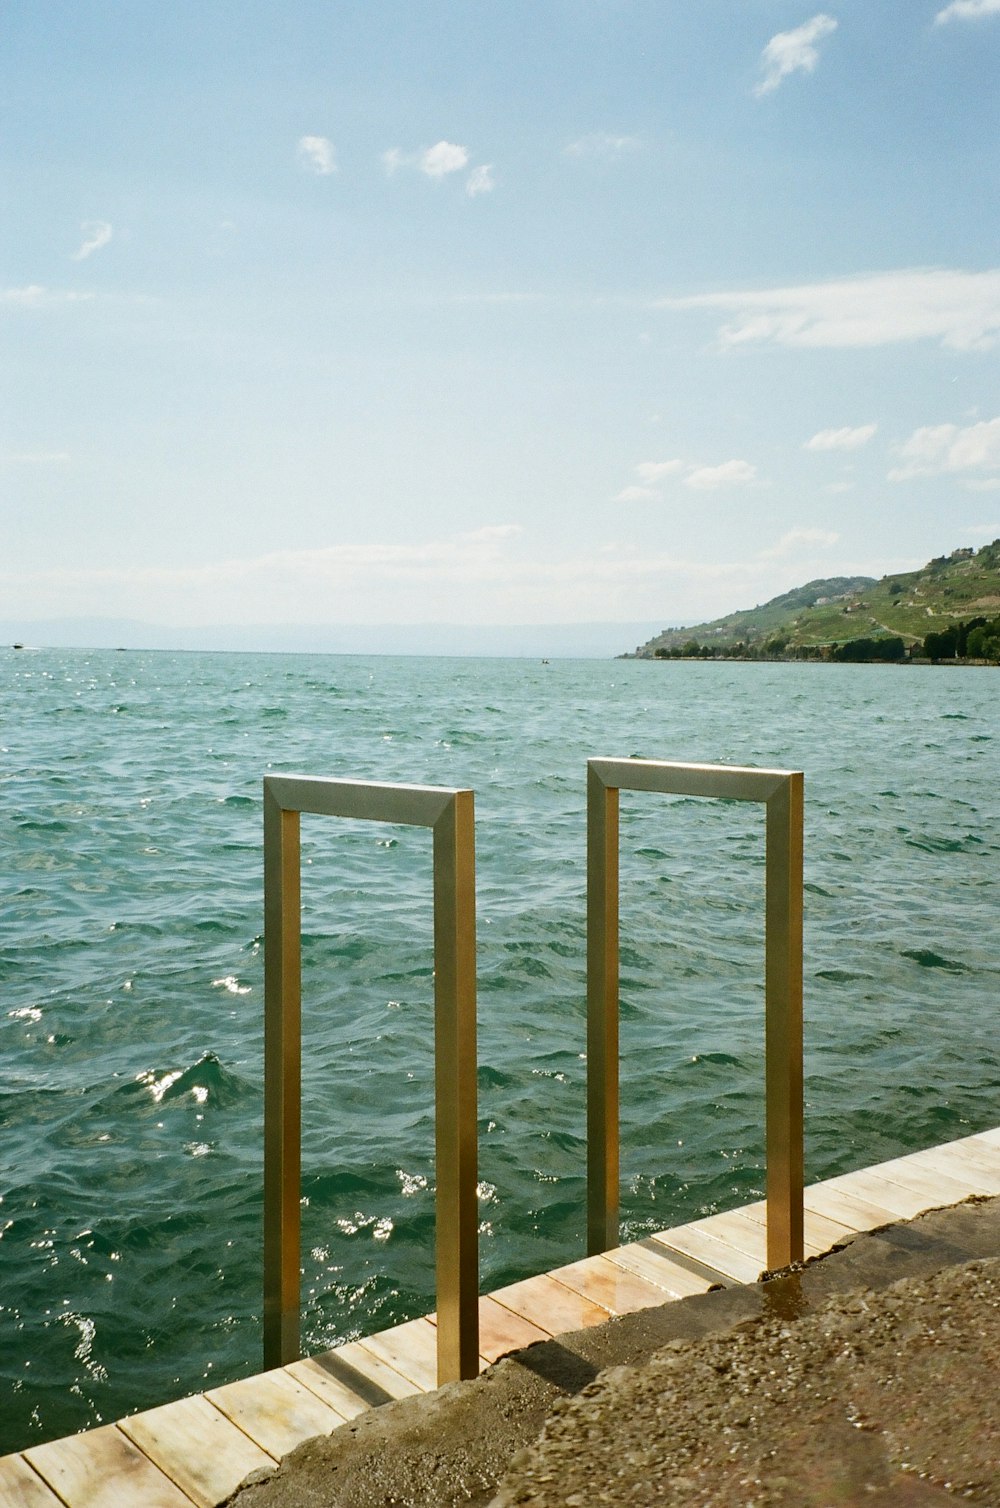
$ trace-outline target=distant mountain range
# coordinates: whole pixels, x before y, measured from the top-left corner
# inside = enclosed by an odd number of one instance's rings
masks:
[[[728,651],[783,656],[863,639],[900,637],[908,647],[921,645],[926,636],[978,615],[992,619],[1000,615],[1000,539],[977,550],[963,547],[929,562],[919,570],[882,577],[837,577],[815,580],[755,607],[700,624],[666,629],[639,646],[633,657],[654,658],[679,652],[696,653],[695,646],[724,654]]]

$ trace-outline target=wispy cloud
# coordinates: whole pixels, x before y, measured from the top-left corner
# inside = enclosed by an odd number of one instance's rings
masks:
[[[631,135],[623,135],[594,131],[570,143],[563,149],[566,156],[577,158],[593,158],[610,161],[639,150],[642,145],[641,138]]]
[[[93,301],[95,296],[91,291],[59,290],[48,289],[41,285],[34,284],[23,287],[0,290],[0,306],[4,305],[15,308],[42,309],[62,305]]]
[[[872,347],[928,338],[956,350],[987,349],[1000,337],[1000,269],[977,272],[942,269],[911,269],[769,290],[723,292],[659,300],[655,307],[676,310],[707,310],[733,314],[733,319],[719,329],[720,341],[727,346],[762,343],[814,349]]]
[[[316,135],[303,135],[297,143],[297,153],[300,163],[308,170],[319,176],[327,176],[337,172],[336,152],[333,144],[327,137]]]
[[[935,15],[935,24],[942,24],[955,19],[977,19],[1000,14],[1000,0],[951,0],[953,1]]]
[[[676,474],[684,468],[684,461],[675,458],[663,461],[650,461],[638,463],[635,468],[636,474],[648,485],[655,483],[667,476]]]
[[[762,549],[759,553],[760,559],[780,559],[799,555],[804,548],[819,548],[824,550],[830,548],[839,541],[840,535],[836,532],[817,528],[797,527],[787,532],[773,545]]]
[[[1000,470],[1000,417],[963,427],[950,423],[919,428],[904,442],[894,448],[900,464],[887,472],[890,481],[903,481],[918,477],[981,470]]]
[[[736,600],[761,601],[830,566],[822,557],[830,539],[821,531],[795,530],[750,557],[734,561],[693,559],[612,539],[602,546],[559,554],[525,549],[524,530],[516,524],[500,524],[420,543],[344,545],[222,561],[189,568],[131,566],[61,569],[24,573],[0,570],[0,587],[8,616],[101,614],[177,623],[219,624],[246,621],[247,601],[253,599],[255,621],[271,623],[410,623],[442,620],[441,600],[449,602],[448,621],[463,623],[552,623],[615,618],[660,617],[667,602],[676,617],[692,619],[730,610]],[[839,570],[870,570],[871,561],[838,561]]]
[[[82,261],[107,245],[113,237],[113,228],[111,224],[105,221],[84,221],[80,227],[84,238],[78,249],[70,255],[74,261]]]
[[[492,192],[495,186],[492,164],[484,164],[476,167],[470,172],[466,181],[466,193],[471,197]]]
[[[762,80],[753,91],[759,98],[777,89],[784,79],[794,72],[813,72],[820,56],[816,44],[836,30],[839,22],[828,15],[820,13],[796,29],[774,35],[764,48],[761,56]]]
[[[656,489],[649,486],[629,485],[622,489],[611,501],[618,503],[624,503],[657,501],[661,500],[661,495]]]
[[[803,448],[814,451],[857,450],[869,442],[876,432],[877,426],[874,422],[863,426],[825,429],[818,432],[805,442]]]
[[[748,485],[757,478],[757,467],[743,459],[733,459],[718,465],[696,467],[684,479],[684,486],[699,491],[709,491],[736,486]]]
[[[662,494],[655,485],[672,476],[679,476],[684,486],[696,491],[712,491],[749,484],[757,479],[757,467],[745,460],[734,459],[715,465],[699,465],[676,458],[663,461],[650,461],[639,463],[633,468],[641,483],[627,486],[613,498],[614,502],[623,503],[645,501],[662,501]]]

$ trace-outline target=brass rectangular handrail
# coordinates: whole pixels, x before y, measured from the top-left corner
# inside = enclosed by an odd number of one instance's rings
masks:
[[[588,761],[588,1070],[588,1251],[594,1255],[618,1244],[619,1206],[619,789],[762,802],[766,811],[765,986],[765,1050],[767,1267],[773,1270],[803,1259],[803,1178],[802,960],[804,779],[801,772],[598,757]]]
[[[433,832],[435,1004],[435,1098],[437,1357],[438,1384],[478,1374],[478,1262],[474,797],[473,791],[292,775],[273,775],[264,778],[265,1003],[264,1330],[264,1365],[275,1368],[300,1356],[301,984],[300,812],[425,827]]]

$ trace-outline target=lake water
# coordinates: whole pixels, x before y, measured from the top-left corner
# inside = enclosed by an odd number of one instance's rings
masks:
[[[18,1448],[258,1370],[261,1363],[262,992],[261,776],[269,770],[474,787],[478,815],[481,1268],[489,1288],[584,1253],[585,759],[612,755],[801,768],[806,771],[806,1176],[817,1179],[999,1123],[1000,671],[907,667],[436,659],[9,650],[2,652],[0,1042],[0,1451]],[[426,831],[303,818],[304,1041],[303,1330],[310,1350],[425,1312],[433,1305],[431,838]],[[762,1186],[763,811],[755,806],[622,795],[623,1209],[627,1237],[760,1197]]]

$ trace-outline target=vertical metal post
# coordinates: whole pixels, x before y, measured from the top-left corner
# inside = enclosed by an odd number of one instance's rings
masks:
[[[439,1383],[478,1375],[478,1265],[476,984],[474,795],[472,791],[276,774],[264,780],[265,918],[265,1029],[264,1366],[284,1365],[299,1356],[301,1061],[300,870],[299,813],[304,812],[432,828],[434,855],[436,1248]]]
[[[803,1208],[804,1161],[803,1154],[803,1000],[802,943],[803,917],[803,775],[796,771],[769,797],[766,807],[766,1133],[767,1266],[773,1270],[804,1260]]]
[[[460,792],[434,825],[435,1061],[437,1358],[439,1383],[478,1376],[478,1261],[475,871],[473,794]]]
[[[587,1044],[588,1188],[587,1251],[594,1256],[618,1244],[619,1209],[619,789],[606,786],[592,767],[588,767],[587,800],[587,887],[588,1009]]]
[[[588,1251],[593,1255],[617,1244],[619,1220],[619,878],[619,789],[765,803],[766,816],[766,882],[765,1075],[767,1186],[767,1265],[774,1270],[803,1257],[802,886],[804,780],[801,772],[623,759],[591,759],[588,766]]]
[[[299,1357],[301,1052],[300,867],[300,813],[283,809],[265,786],[264,805],[265,903],[265,1146],[264,1169],[264,1364],[268,1369]]]

